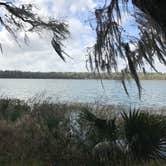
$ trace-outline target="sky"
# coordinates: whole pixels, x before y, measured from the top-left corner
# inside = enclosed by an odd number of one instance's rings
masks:
[[[5,29],[6,28],[1,28],[0,33],[0,42],[3,48],[3,54],[0,55],[0,70],[12,70],[33,71],[50,72],[48,71],[63,72],[83,72],[87,71],[86,66],[86,51],[87,47],[92,46],[95,41],[95,33],[89,25],[88,20],[91,19],[95,19],[92,13],[96,7],[104,3],[105,0],[15,0],[16,5],[23,4],[32,3],[37,7],[36,12],[43,17],[51,16],[60,19],[65,19],[69,26],[69,30],[71,34],[70,38],[65,42],[65,50],[73,59],[68,58],[66,63],[63,62],[55,52],[52,47],[50,43],[50,35],[44,31],[41,36],[35,33],[28,34],[30,42],[27,46],[23,41],[24,34],[23,32],[18,33],[19,40],[21,44],[19,46]],[[123,23],[127,25],[131,21],[131,17],[128,15],[123,15]],[[157,61],[156,65],[157,69],[162,72],[166,72],[166,67],[161,65]]]

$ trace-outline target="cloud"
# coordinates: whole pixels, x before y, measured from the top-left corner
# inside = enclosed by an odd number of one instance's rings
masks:
[[[0,34],[0,42],[2,43],[4,54],[0,56],[0,70],[12,70],[35,71],[56,71],[60,72],[69,71],[75,72],[86,71],[85,63],[86,59],[86,47],[90,46],[94,43],[95,39],[95,35],[89,26],[85,22],[89,16],[89,12],[93,10],[96,6],[96,0],[16,0],[17,5],[28,3],[33,3],[36,7],[35,12],[38,12],[42,17],[51,16],[59,19],[60,18],[65,19],[69,25],[69,29],[71,33],[71,38],[65,41],[65,50],[73,59],[67,58],[67,63],[65,63],[60,59],[51,46],[50,40],[50,36],[47,32],[43,32],[41,37],[34,33],[29,33],[30,42],[28,46],[24,44],[23,40],[25,34],[22,32],[17,35],[21,44],[20,48],[4,28],[1,29]],[[132,19],[124,14],[123,24],[127,24]],[[160,68],[163,72],[166,69],[157,65],[160,71]],[[118,63],[122,66],[124,64]]]
[[[68,58],[67,63],[65,63],[60,59],[51,46],[50,41],[50,37],[48,33],[42,34],[43,38],[40,38],[37,34],[33,33],[28,35],[30,39],[30,42],[28,46],[23,43],[23,39],[25,34],[22,32],[17,35],[21,44],[20,48],[4,28],[0,32],[0,40],[3,46],[4,54],[0,56],[0,69],[7,70],[13,70],[36,71],[86,71],[85,65],[85,61],[86,47],[94,38],[91,34],[91,30],[88,25],[84,24],[84,19],[80,19],[77,17],[80,13],[87,16],[87,11],[92,9],[95,5],[92,0],[83,1],[85,0],[76,1],[78,0],[68,0],[70,1],[62,0],[58,0],[54,1],[50,0],[20,0],[16,1],[18,5],[26,3],[32,3],[36,5],[41,10],[35,9],[35,12],[37,12],[44,17],[45,16],[53,16],[58,19],[61,16],[65,18],[69,24],[69,29],[71,33],[71,38],[66,41],[65,44],[66,51],[73,59]],[[72,6],[74,6],[74,10],[71,10]]]

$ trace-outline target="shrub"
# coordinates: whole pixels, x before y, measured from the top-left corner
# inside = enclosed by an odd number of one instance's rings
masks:
[[[132,111],[130,110],[129,114],[123,112],[122,115],[124,122],[125,136],[126,142],[129,148],[130,157],[131,156],[132,156],[134,160],[142,161],[149,161],[152,159],[156,160],[159,159],[165,159],[166,157],[166,119],[164,116],[149,114],[151,113],[140,112],[142,111],[136,110]]]

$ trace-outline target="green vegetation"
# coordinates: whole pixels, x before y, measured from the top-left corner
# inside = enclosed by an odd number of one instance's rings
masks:
[[[135,110],[117,111],[122,109],[122,107],[112,106],[104,106],[80,104],[60,103],[49,103],[48,101],[29,103],[15,99],[1,99],[0,104],[0,166],[22,166],[45,166],[49,165],[68,166],[131,166],[155,166],[157,165],[164,166],[166,150],[166,117],[164,114],[165,109],[161,110],[163,114],[159,114],[160,110],[157,110],[158,114],[154,114],[154,111]]]
[[[31,72],[13,71],[0,71],[0,78],[17,78],[42,79],[102,79],[107,79],[118,80],[122,79],[122,73],[113,73],[109,74],[107,73],[97,74],[89,72]],[[149,73],[143,74],[145,73],[139,73],[138,75],[141,80],[166,80],[166,73]],[[131,76],[129,75],[125,78],[130,79],[131,79]]]

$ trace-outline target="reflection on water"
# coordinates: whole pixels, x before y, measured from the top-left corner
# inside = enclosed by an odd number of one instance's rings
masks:
[[[133,81],[128,82],[128,90],[130,94],[130,97],[127,96],[124,91],[122,85],[120,81],[112,80],[103,80],[104,88],[102,88],[101,82],[96,80],[85,80],[53,79],[0,79],[0,90],[1,96],[12,97],[16,98],[25,99],[31,98],[37,94],[41,94],[42,95],[51,97],[53,101],[59,100],[62,101],[76,102],[87,103],[93,103],[96,101],[104,102],[108,104],[119,104],[139,106],[154,107],[158,107],[166,106],[166,80],[146,80],[142,81],[142,86],[143,88],[141,101],[139,100],[137,88]]]

